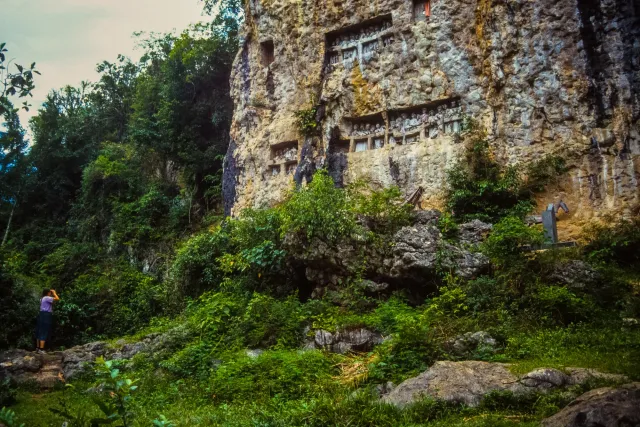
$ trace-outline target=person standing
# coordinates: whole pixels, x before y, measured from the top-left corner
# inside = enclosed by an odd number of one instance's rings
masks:
[[[37,323],[36,337],[37,343],[37,352],[42,353],[44,352],[45,343],[49,340],[50,335],[53,323],[53,304],[61,299],[59,297],[54,289],[44,289],[42,295],[40,302],[40,310]]]

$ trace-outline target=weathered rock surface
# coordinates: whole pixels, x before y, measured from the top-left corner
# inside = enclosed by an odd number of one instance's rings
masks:
[[[461,243],[468,244],[478,244],[485,240],[487,236],[491,231],[493,227],[493,224],[486,223],[476,219],[467,223],[461,224],[459,227],[459,239]]]
[[[604,374],[594,371],[573,368],[568,375],[555,369],[547,368],[538,369],[519,377],[510,372],[507,364],[493,363],[477,361],[465,361],[459,362],[441,361],[435,363],[431,368],[414,378],[408,379],[383,398],[385,402],[400,406],[405,406],[426,397],[473,406],[477,406],[488,393],[499,391],[507,391],[516,394],[524,394],[534,392],[542,392],[567,385],[580,384],[591,378],[606,378],[616,381],[622,381],[626,377],[618,375]]]
[[[300,265],[304,266],[306,279],[316,285],[312,297],[318,298],[324,295],[328,288],[336,288],[357,274],[365,278],[359,285],[365,292],[377,294],[392,288],[392,283],[401,283],[414,282],[423,283],[438,275],[437,270],[438,266],[448,268],[463,278],[473,278],[488,268],[490,260],[468,243],[479,243],[492,226],[481,222],[470,223],[465,229],[466,243],[452,243],[444,240],[440,231],[436,226],[439,215],[439,211],[418,211],[411,226],[400,228],[384,247],[369,245],[355,238],[345,238],[335,244],[329,244],[317,238],[308,243],[305,236],[290,234],[284,237],[284,244],[289,255]],[[366,256],[366,265],[362,260]]]
[[[478,252],[472,252],[444,241],[440,232],[435,226],[431,225],[416,224],[412,226],[404,227],[394,235],[393,257],[384,261],[391,278],[410,278],[418,280],[433,275],[439,262],[445,267],[451,267],[460,277],[471,278],[478,274],[489,266],[489,259],[484,255]],[[438,253],[446,255],[439,258]]]
[[[31,383],[35,384],[41,388],[52,388],[57,383],[63,380],[63,374],[62,353],[56,352],[44,354],[40,354],[21,350],[12,350],[0,353],[0,379],[8,378],[20,383]]]
[[[281,200],[293,181],[307,180],[314,168],[327,167],[340,186],[361,178],[377,187],[398,185],[406,195],[423,186],[422,206],[437,206],[448,168],[459,156],[465,135],[458,135],[451,125],[463,114],[474,119],[485,128],[499,158],[505,162],[527,164],[549,153],[566,156],[570,169],[560,182],[539,198],[540,208],[561,197],[573,210],[566,221],[580,221],[606,211],[628,214],[638,202],[638,174],[640,143],[639,17],[636,2],[611,0],[554,0],[499,2],[473,2],[462,0],[432,2],[431,16],[425,19],[413,0],[270,0],[246,2],[242,42],[234,64],[231,85],[234,107],[230,146],[225,165],[225,207],[235,213],[246,207],[269,205]],[[309,108],[312,99],[318,103],[319,132],[316,136],[305,137],[297,131],[295,112]],[[291,158],[278,160],[280,147],[296,147]]]
[[[470,357],[475,351],[494,352],[497,348],[497,342],[489,333],[482,331],[476,332],[469,332],[459,336],[449,341],[447,345],[451,354],[460,357]]]
[[[640,426],[640,383],[630,383],[617,388],[606,387],[592,390],[580,396],[557,414],[544,420],[541,424],[545,427],[633,427]]]
[[[153,333],[146,336],[140,342],[128,343],[121,341],[112,346],[104,342],[98,341],[75,347],[59,352],[40,354],[23,350],[12,350],[0,353],[0,378],[10,377],[20,383],[29,382],[35,382],[43,387],[51,387],[58,380],[67,380],[75,378],[92,367],[91,363],[101,356],[113,360],[121,360],[130,359],[140,352],[155,355],[172,350],[190,334],[187,328],[179,327],[161,334]]]
[[[601,276],[597,271],[586,262],[579,260],[572,260],[558,264],[555,266],[549,278],[551,280],[573,289],[580,290],[586,289],[598,284]]]
[[[337,331],[335,334],[325,330],[319,330],[315,331],[314,338],[304,346],[308,349],[321,349],[336,353],[343,354],[350,352],[366,352],[371,350],[377,345],[383,342],[383,337],[378,333],[365,328],[356,328]]]

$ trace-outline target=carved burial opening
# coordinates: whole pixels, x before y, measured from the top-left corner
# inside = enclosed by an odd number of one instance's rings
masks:
[[[458,133],[462,131],[463,109],[461,104],[459,98],[452,98],[432,102],[419,106],[389,111],[389,144],[412,144],[420,141],[421,137],[425,139],[431,139],[436,138],[440,135]]]
[[[298,141],[287,141],[271,145],[270,160],[270,164],[282,164],[292,162],[297,162],[298,156]]]
[[[350,140],[340,140],[335,143],[334,144],[334,150],[332,150],[336,153],[348,153],[350,150]]]
[[[391,14],[386,14],[360,23],[327,33],[325,37],[326,55],[325,60],[328,65],[332,66],[342,62],[347,62],[355,60],[362,53],[365,57],[369,57],[383,48],[389,45],[389,35],[392,31],[392,18]],[[386,44],[382,39],[386,36]]]
[[[261,51],[262,62],[264,66],[268,66],[275,61],[275,57],[274,48],[274,44],[272,40],[262,42],[260,45]]]
[[[431,0],[413,0],[413,15],[415,21],[426,21],[431,15]]]

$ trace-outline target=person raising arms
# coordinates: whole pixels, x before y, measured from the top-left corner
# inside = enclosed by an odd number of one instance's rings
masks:
[[[49,340],[50,335],[53,323],[53,304],[61,299],[59,297],[54,289],[44,289],[42,295],[40,302],[40,310],[37,323],[36,337],[37,343],[37,352],[42,353],[44,352],[45,343]]]

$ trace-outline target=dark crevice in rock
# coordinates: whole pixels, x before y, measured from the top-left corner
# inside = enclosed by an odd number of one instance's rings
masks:
[[[344,173],[348,165],[347,156],[345,153],[334,151],[340,137],[339,130],[336,126],[332,131],[330,140],[328,145],[327,156],[327,169],[329,174],[338,188],[344,187]]]
[[[236,145],[235,141],[231,138],[223,165],[223,174],[222,191],[224,210],[225,216],[229,216],[234,205],[236,197],[236,192],[237,178],[240,172],[237,166],[237,160],[235,155]]]
[[[313,137],[305,137],[300,154],[300,160],[294,174],[294,180],[297,186],[301,185],[304,182],[310,182],[316,170],[314,155],[315,147],[315,141]]]

